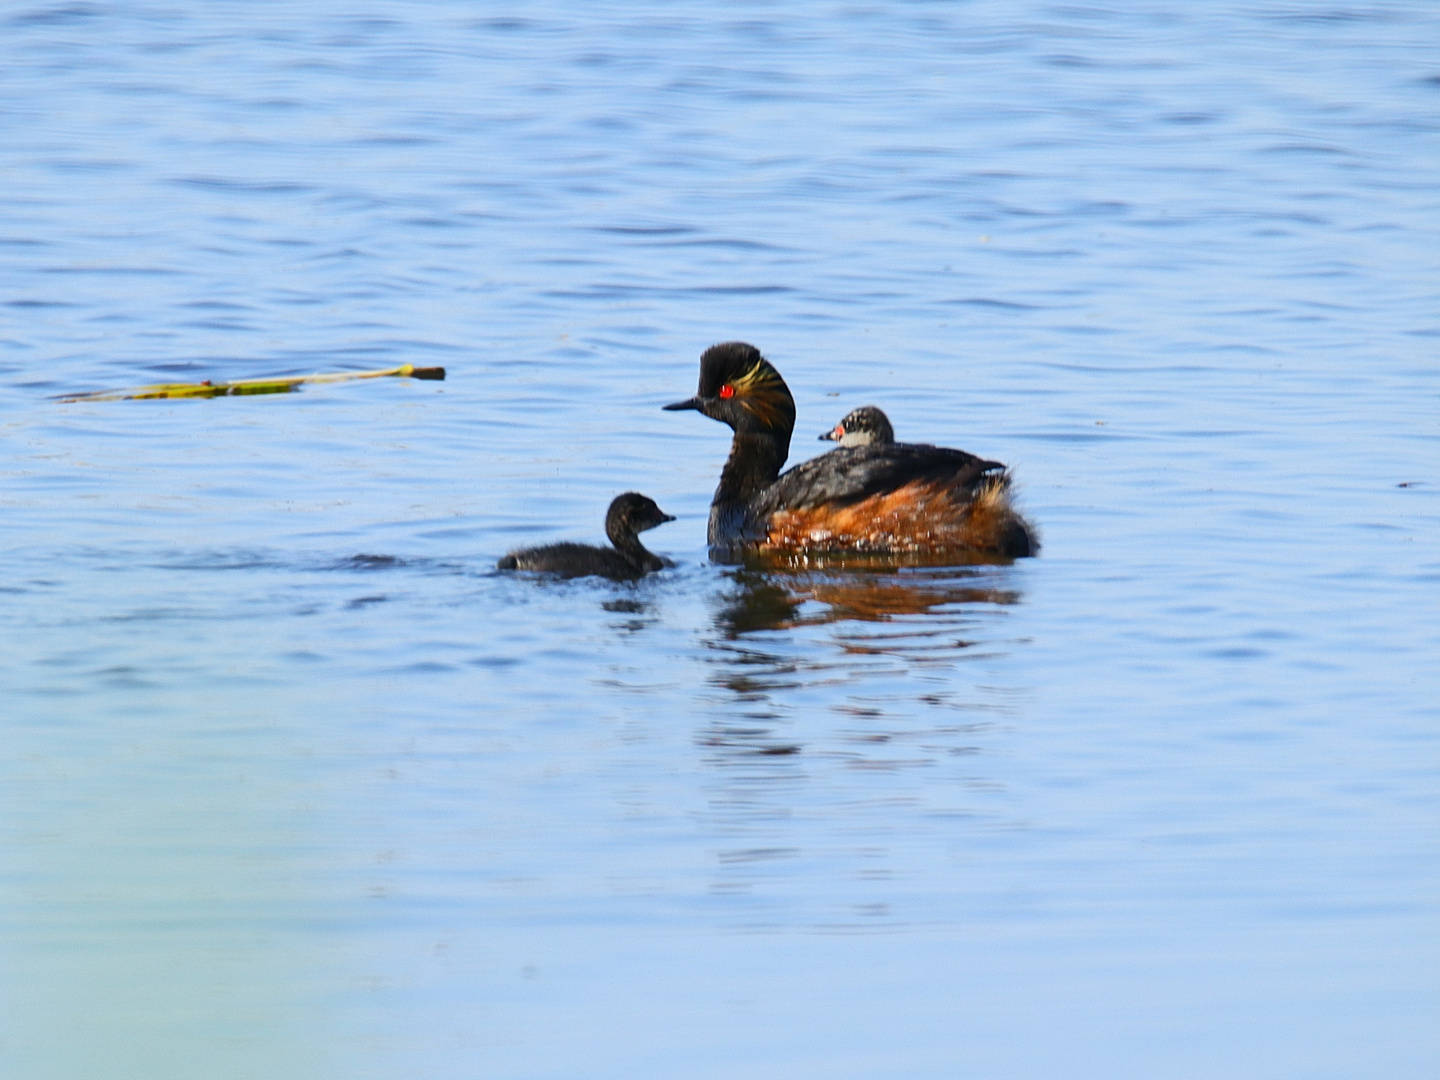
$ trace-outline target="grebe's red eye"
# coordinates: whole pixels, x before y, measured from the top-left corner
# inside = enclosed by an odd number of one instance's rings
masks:
[[[734,396],[735,392],[733,385],[727,384],[723,384],[719,390],[719,397],[723,399],[728,399]]]

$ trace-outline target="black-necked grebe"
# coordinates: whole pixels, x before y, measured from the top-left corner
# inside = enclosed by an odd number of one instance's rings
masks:
[[[669,410],[694,409],[733,428],[733,443],[712,502],[708,536],[711,547],[722,552],[745,549],[784,553],[850,551],[865,552],[936,553],[955,550],[1010,557],[1030,556],[1037,548],[1031,529],[1011,504],[1006,466],[957,450],[921,444],[878,444],[842,447],[782,472],[794,426],[796,405],[781,375],[752,344],[733,342],[713,346],[702,355],[698,395],[664,407]]]
[[[639,533],[676,519],[663,512],[653,500],[639,493],[629,492],[616,497],[611,503],[606,516],[606,533],[614,547],[610,548],[565,542],[509,553],[498,562],[497,569],[544,571],[566,578],[602,576],[618,580],[632,580],[671,564],[644,548],[637,537]]]
[[[844,447],[894,443],[893,427],[885,413],[876,406],[866,405],[852,410],[832,429],[818,436],[819,440],[834,441]]]

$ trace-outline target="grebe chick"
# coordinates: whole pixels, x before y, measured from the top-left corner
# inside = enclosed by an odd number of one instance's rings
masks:
[[[647,550],[639,541],[637,534],[676,519],[663,512],[653,500],[639,493],[627,492],[615,498],[610,505],[606,517],[606,533],[614,547],[610,548],[565,542],[513,552],[503,557],[497,564],[498,569],[544,571],[566,578],[602,576],[617,580],[632,580],[668,565],[667,561]]]
[[[842,447],[882,444],[890,444],[895,441],[893,428],[885,413],[876,406],[867,405],[852,410],[832,429],[818,436],[819,440],[835,441]]]
[[[733,428],[732,446],[712,502],[708,533],[713,557],[745,550],[780,553],[859,552],[935,554],[962,551],[1014,558],[1033,554],[1038,546],[1029,525],[1011,505],[1006,466],[959,450],[920,444],[875,443],[840,447],[782,473],[795,422],[795,403],[780,373],[751,344],[732,342],[712,346],[702,355],[698,395],[663,407],[668,410],[696,410]]]

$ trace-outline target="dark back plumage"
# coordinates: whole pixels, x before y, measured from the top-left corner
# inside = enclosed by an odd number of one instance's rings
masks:
[[[981,459],[964,451],[921,444],[896,444],[891,443],[838,448],[787,470],[754,501],[756,511],[767,514],[784,509],[807,509],[827,503],[845,506],[877,494],[893,490],[913,482],[943,482],[966,491],[974,488],[985,475],[1005,471],[1002,463]]]

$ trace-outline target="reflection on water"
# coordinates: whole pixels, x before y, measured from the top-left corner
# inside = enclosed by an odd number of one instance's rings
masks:
[[[727,692],[714,717],[698,736],[711,766],[743,766],[748,794],[739,804],[754,798],[756,781],[794,778],[793,767],[758,768],[756,759],[823,757],[828,768],[893,770],[977,752],[972,737],[991,723],[971,715],[994,706],[956,699],[964,685],[950,669],[962,661],[1003,656],[1009,646],[995,641],[997,610],[1022,602],[1004,567],[872,567],[868,569],[731,570],[715,599],[714,624],[719,634],[708,643],[717,667],[709,682]],[[807,723],[816,710],[828,718],[819,726]]]
[[[949,567],[929,572],[816,570],[790,573],[743,570],[730,574],[738,588],[726,593],[715,623],[727,636],[735,637],[751,632],[848,621],[889,622],[904,616],[960,614],[956,609],[975,604],[1010,605],[1020,602],[1021,592],[997,586],[982,573]],[[874,640],[902,641],[917,637],[944,637],[948,632],[945,619],[927,621],[924,627],[875,636]],[[967,647],[971,643],[961,641],[953,647]]]
[[[633,634],[655,626],[659,619],[653,603],[633,597],[623,597],[606,600],[601,605],[603,610],[612,613],[631,617],[611,622],[612,629],[625,634]]]
[[[995,904],[993,883],[929,882],[931,868],[1029,828],[1010,814],[995,752],[1014,704],[989,669],[1028,647],[1006,633],[1009,611],[1023,602],[1019,571],[1007,566],[902,566],[874,562],[862,567],[727,569],[711,596],[713,633],[705,638],[711,689],[694,735],[704,769],[705,829],[715,838],[710,893],[727,905],[716,916],[724,927],[751,932],[773,932],[801,924],[825,935],[866,936],[953,924],[981,906]]]

